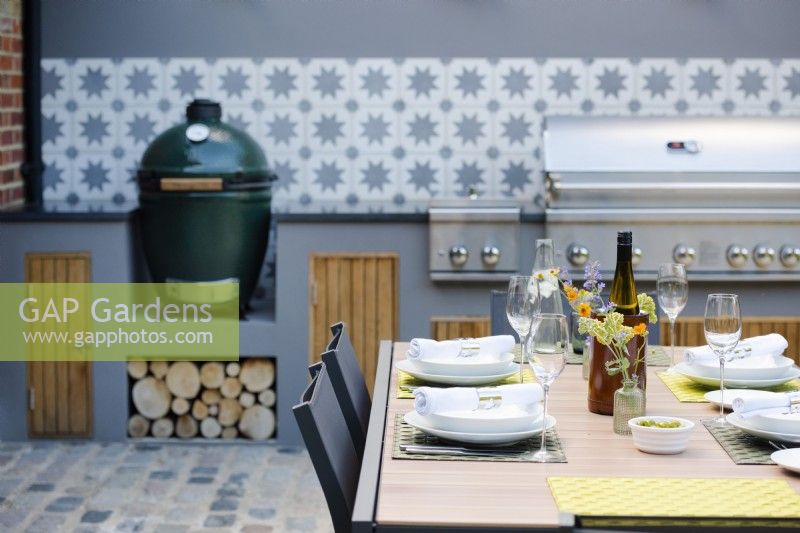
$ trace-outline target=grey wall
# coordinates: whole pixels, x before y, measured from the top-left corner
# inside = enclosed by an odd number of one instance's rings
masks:
[[[309,1],[263,0],[43,0],[43,53],[45,57],[208,56],[314,56],[321,57],[408,56],[519,56],[552,57],[564,56],[741,57],[791,57],[798,54],[797,26],[800,21],[800,3],[793,0],[323,0]]]
[[[15,222],[0,223],[0,283],[24,282],[24,257],[26,252],[89,251],[92,257],[92,281],[97,282],[127,282],[136,281],[132,226],[126,221],[99,223],[55,221],[51,223],[35,222],[31,223]],[[124,363],[103,362],[93,364],[93,403],[94,435],[96,439],[107,441],[125,439],[125,422],[128,416],[126,367]],[[0,440],[23,440],[27,438],[26,405],[27,364],[23,362],[0,362]]]

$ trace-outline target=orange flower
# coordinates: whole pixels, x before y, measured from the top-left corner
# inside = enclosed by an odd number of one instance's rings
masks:
[[[566,296],[569,301],[573,301],[577,299],[578,297],[578,292],[575,288],[571,286],[567,286],[566,289]]]
[[[640,323],[633,327],[633,333],[636,335],[644,336],[647,331],[647,327],[645,323]]]
[[[581,303],[578,307],[578,313],[580,317],[589,318],[591,315],[592,310],[590,304],[583,302],[585,303]]]

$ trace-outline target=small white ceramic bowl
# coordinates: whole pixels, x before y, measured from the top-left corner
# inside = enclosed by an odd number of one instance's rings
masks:
[[[695,424],[688,420],[679,417],[661,416],[643,416],[630,419],[628,424],[632,431],[633,442],[638,449],[644,452],[654,454],[677,454],[683,452],[688,446],[690,436]],[[676,420],[682,424],[679,428],[665,428],[642,426],[637,423],[642,420],[665,421]]]

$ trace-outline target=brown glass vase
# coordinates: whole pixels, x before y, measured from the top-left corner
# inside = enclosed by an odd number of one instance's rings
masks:
[[[614,376],[609,376],[606,370],[606,362],[614,360],[614,354],[610,347],[600,344],[596,339],[591,338],[592,348],[589,366],[589,379],[588,408],[590,412],[605,415],[613,415],[614,409],[614,392],[622,387],[622,373]],[[633,365],[638,353],[646,354],[647,346],[646,337],[636,335],[627,345],[631,366],[629,372],[633,374]],[[648,315],[644,314],[624,316],[624,325],[633,327],[639,324],[648,324]],[[636,371],[640,388],[646,391],[646,362],[642,361]],[[601,320],[604,317],[595,317]]]

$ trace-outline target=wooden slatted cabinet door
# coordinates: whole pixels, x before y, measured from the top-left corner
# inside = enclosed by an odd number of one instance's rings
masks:
[[[398,330],[399,302],[399,257],[397,253],[383,252],[365,252],[353,253],[312,253],[309,260],[309,348],[309,362],[316,362],[332,337],[328,326],[339,321],[344,322],[347,328],[371,394],[376,370],[379,341],[383,339],[396,339]]]
[[[471,338],[482,337],[490,335],[490,318],[487,316],[433,316],[431,319],[431,335],[434,340],[444,340],[460,338]]]
[[[92,436],[92,363],[88,361],[67,361],[63,347],[54,346],[48,354],[48,361],[29,361],[27,366],[28,404],[28,435],[33,438],[83,438]],[[54,252],[50,253],[27,253],[25,259],[26,283],[85,283],[91,281],[91,258],[89,252]]]

